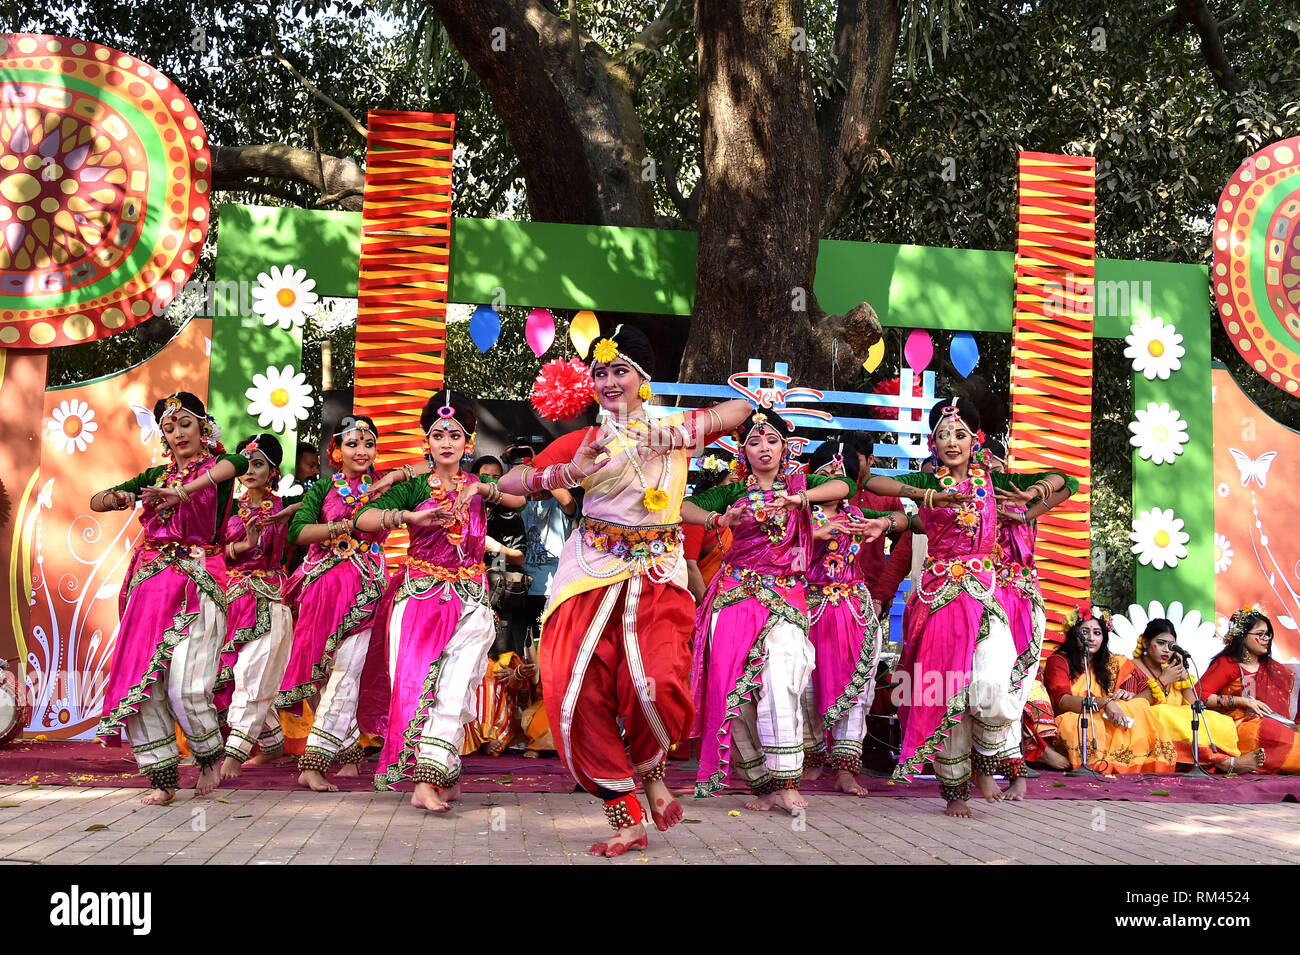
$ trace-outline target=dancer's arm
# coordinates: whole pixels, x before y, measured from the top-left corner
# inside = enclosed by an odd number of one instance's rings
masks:
[[[609,459],[595,443],[600,434],[596,428],[588,427],[564,435],[552,442],[529,462],[515,466],[498,481],[498,485],[505,494],[526,496],[544,488],[552,490],[558,487],[571,487],[581,483],[584,477],[598,470]],[[571,478],[572,483],[564,483]]]
[[[867,491],[885,496],[900,498],[909,498],[933,507],[950,507],[974,500],[974,495],[961,493],[956,491],[945,491],[937,478],[924,472],[911,472],[898,479],[880,475],[872,475],[864,485]]]
[[[353,521],[355,530],[370,533],[385,532],[409,522],[412,512],[429,497],[429,488],[425,481],[407,481],[392,487],[377,499],[371,501],[359,510]]]
[[[729,516],[729,508],[747,494],[746,486],[739,481],[728,485],[716,486],[692,495],[684,500],[681,507],[681,522],[685,524],[697,524],[716,529],[720,526],[727,526],[716,517],[710,520],[712,515]]]
[[[996,473],[992,475],[996,496],[1002,501],[1030,505],[1025,520],[1034,520],[1052,507],[1065,500],[1078,490],[1079,483],[1077,479],[1058,471],[1016,474]]]
[[[324,541],[329,538],[328,525],[324,523],[318,523],[321,517],[324,500],[334,486],[329,479],[320,479],[304,495],[300,508],[291,521],[288,536],[289,543],[295,546],[303,546]]]
[[[149,469],[126,481],[105,490],[97,492],[90,497],[90,509],[99,512],[123,509],[133,506],[136,499],[144,487],[153,486],[165,469],[162,465]]]

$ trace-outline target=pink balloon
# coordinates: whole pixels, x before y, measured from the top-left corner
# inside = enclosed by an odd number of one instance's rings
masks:
[[[532,310],[526,318],[525,339],[530,348],[534,353],[539,358],[547,352],[554,342],[556,331],[554,317],[547,309],[539,307]]]
[[[923,329],[915,329],[909,334],[904,347],[904,356],[909,366],[914,373],[919,374],[925,371],[933,357],[934,352],[932,340],[929,332]]]

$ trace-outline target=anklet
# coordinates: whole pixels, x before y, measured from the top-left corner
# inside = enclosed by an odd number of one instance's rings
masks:
[[[667,770],[667,760],[666,756],[659,764],[641,774],[643,782],[657,781],[661,781],[665,779]]]
[[[969,801],[971,790],[969,780],[967,782],[957,785],[940,784],[941,796],[947,803]]]
[[[179,766],[174,762],[163,768],[146,770],[145,774],[149,777],[151,787],[160,790],[176,790],[179,785]]]
[[[358,764],[364,761],[364,751],[358,742],[357,742],[340,751],[335,757],[335,761],[342,765],[351,764]]]
[[[329,770],[332,760],[328,753],[318,749],[306,749],[298,761],[299,772],[314,771],[323,775]]]
[[[862,763],[861,756],[841,753],[834,753],[830,759],[830,766],[836,772],[846,772],[856,776],[861,773]]]
[[[972,750],[971,759],[972,768],[975,773],[986,776],[993,776],[997,774],[1001,767],[1001,761],[996,757],[980,753]]]
[[[635,793],[629,793],[624,796],[605,802],[603,807],[608,822],[616,831],[634,826],[641,823],[644,818],[644,811]]]
[[[451,787],[455,781],[449,776],[445,770],[433,763],[417,763],[412,773],[413,782],[428,784],[440,792]]]

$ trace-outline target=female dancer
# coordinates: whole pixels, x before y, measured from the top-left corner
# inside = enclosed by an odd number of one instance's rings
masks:
[[[141,801],[148,805],[166,805],[174,799],[179,780],[179,753],[175,730],[179,723],[200,771],[195,793],[207,796],[219,783],[216,766],[223,750],[212,692],[225,628],[225,567],[217,542],[222,519],[229,504],[233,479],[249,467],[245,456],[224,454],[217,427],[195,394],[178,392],[156,402],[153,413],[163,437],[163,453],[170,461],[91,497],[90,508],[97,512],[132,507],[139,496],[144,539],[135,550],[123,587],[120,627],[105,695],[104,713],[96,733],[101,742],[124,729],[142,773],[149,776],[152,788]]]
[[[1037,532],[1036,519],[1070,495],[1067,487],[1028,508],[1017,502],[1000,503],[997,509],[998,523],[993,555],[997,601],[1006,614],[1017,656],[1029,660],[1029,669],[1015,694],[1020,708],[1021,759],[1007,759],[1002,766],[1003,775],[1012,782],[1002,795],[1007,801],[1023,800],[1027,787],[1026,758],[1041,759],[1051,764],[1060,761],[1056,768],[1065,769],[1069,765],[1054,751],[1047,751],[1042,740],[1040,724],[1044,718],[1050,726],[1050,734],[1055,735],[1055,723],[1045,699],[1032,703],[1030,696],[1037,681],[1046,626],[1046,610],[1039,586],[1034,554]],[[994,443],[996,450],[989,463],[989,471],[1005,474],[1005,462],[995,454],[1002,449]],[[1014,725],[1010,731],[1012,738],[1018,733]]]
[[[226,637],[214,691],[214,702],[223,725],[228,727],[221,778],[237,779],[256,744],[264,761],[282,752],[284,739],[274,704],[292,648],[293,618],[283,600],[284,568],[287,546],[287,524],[278,517],[284,506],[274,490],[278,485],[283,452],[278,437],[263,432],[242,441],[236,450],[248,460],[248,471],[239,479],[246,492],[224,529],[228,579]]]
[[[473,449],[476,415],[469,400],[445,390],[428,401],[420,419],[426,442],[427,477],[402,482],[362,509],[355,522],[358,531],[374,533],[409,525],[410,543],[402,580],[394,596],[387,632],[391,692],[385,741],[374,783],[375,790],[384,791],[411,777],[416,783],[411,805],[435,812],[446,812],[460,795],[460,749],[467,723],[475,718],[475,692],[486,670],[496,628],[488,602],[484,552],[486,532],[485,502],[520,508],[525,499],[500,493],[495,483],[479,482],[461,469],[462,458]]]
[[[1007,742],[1013,721],[1018,728],[1022,705],[1017,693],[1034,660],[1028,650],[1018,655],[1005,614],[996,601],[992,554],[996,531],[996,500],[1026,504],[1077,489],[1076,480],[1060,473],[1005,475],[985,471],[979,415],[973,403],[962,397],[937,401],[929,415],[934,473],[916,472],[900,480],[874,475],[867,488],[877,494],[918,499],[923,503],[913,529],[928,535],[928,554],[916,596],[904,618],[904,649],[898,670],[907,675],[899,708],[903,739],[896,779],[909,778],[932,759],[949,815],[967,818],[972,768],[981,793],[990,803],[1002,798],[993,776],[1001,768],[1001,759],[1020,760],[1018,732]]]
[[[319,692],[313,724],[299,763],[299,783],[315,791],[338,791],[325,775],[334,759],[341,764],[340,775],[355,776],[362,755],[357,717],[361,675],[365,662],[375,610],[387,582],[383,543],[388,531],[365,532],[355,529],[353,518],[388,481],[378,481],[374,469],[377,447],[377,429],[370,417],[347,417],[331,440],[327,456],[335,470],[331,479],[321,478],[308,490],[289,527],[289,543],[298,546],[310,545],[306,558],[290,583],[289,592],[301,592],[296,602],[297,618],[290,659],[275,705],[280,709],[295,709]]]
[[[615,837],[591,847],[592,854],[614,856],[648,845],[633,774],[642,775],[655,824],[663,831],[681,820],[683,812],[663,781],[667,749],[687,737],[693,713],[688,682],[694,604],[689,594],[678,521],[691,455],[745,419],[750,404],[736,399],[702,411],[670,415],[651,424],[643,402],[649,398],[654,356],[645,334],[632,327],[619,326],[611,337],[596,341],[588,358],[596,396],[607,419],[599,429],[587,428],[559,438],[529,463],[512,469],[499,484],[504,492],[523,495],[544,488],[584,486],[583,518],[563,549],[543,623],[540,659],[544,695],[555,742],[564,764],[587,792],[600,796]],[[544,380],[534,391],[534,400],[546,408],[550,385]],[[619,720],[623,719],[629,746],[623,740]]]
[[[1175,650],[1176,631],[1171,621],[1161,618],[1150,620],[1139,639],[1128,672],[1121,676],[1119,686],[1151,704],[1151,713],[1158,726],[1161,737],[1174,745],[1178,764],[1188,766],[1195,762],[1191,746],[1193,736],[1191,726],[1193,713],[1191,706],[1196,697],[1183,662]],[[1203,713],[1198,735],[1199,758],[1202,763],[1214,765],[1223,773],[1248,773],[1256,771],[1264,762],[1263,750],[1243,753],[1239,746],[1236,727],[1231,719],[1220,713],[1208,710]]]
[[[803,771],[804,737],[802,697],[814,665],[803,575],[812,546],[810,505],[850,497],[857,488],[848,478],[788,473],[792,428],[775,413],[755,411],[736,433],[742,482],[714,488],[685,500],[682,509],[683,522],[731,528],[734,540],[697,613],[692,679],[697,716],[692,734],[702,739],[695,797],[710,797],[727,785],[730,764],[742,772],[754,796],[745,808],[764,812],[779,804],[792,813],[807,806],[797,787]],[[872,540],[887,528],[901,525],[907,517],[900,512],[895,518],[841,523],[846,532]]]
[[[835,789],[862,797],[868,793],[856,778],[861,771],[863,742],[866,734],[866,718],[875,690],[875,676],[882,644],[882,632],[873,606],[874,600],[863,578],[863,562],[858,558],[866,538],[845,529],[868,520],[862,509],[834,499],[812,507],[813,543],[807,574],[809,637],[815,651],[816,664],[810,689],[814,690],[816,723],[810,730],[829,741],[831,769],[836,773]],[[823,443],[808,463],[814,476],[844,477],[844,443]],[[905,514],[893,521],[898,527],[906,523]]]
[[[1300,737],[1293,722],[1289,720],[1293,677],[1288,668],[1272,658],[1273,624],[1258,605],[1242,608],[1233,614],[1226,637],[1227,645],[1211,662],[1198,685],[1198,691],[1208,707],[1229,715],[1236,723],[1239,745],[1245,752],[1261,748],[1265,753],[1262,772],[1286,774],[1300,773]]]

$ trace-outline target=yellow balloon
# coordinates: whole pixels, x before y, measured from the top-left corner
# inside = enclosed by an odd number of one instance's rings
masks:
[[[569,337],[579,357],[584,358],[591,343],[600,333],[599,323],[593,311],[585,310],[577,313],[570,324]]]
[[[869,347],[866,360],[863,363],[863,368],[868,372],[874,371],[881,363],[883,359],[885,351],[885,341],[882,335],[874,344]]]

